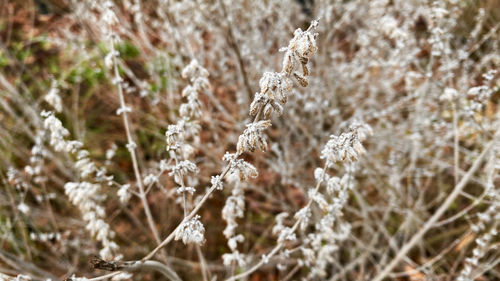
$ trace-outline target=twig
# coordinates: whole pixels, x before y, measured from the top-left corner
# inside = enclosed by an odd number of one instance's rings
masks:
[[[245,69],[245,64],[242,57],[241,53],[237,44],[231,24],[229,24],[231,23],[227,24],[228,34],[228,41],[230,46],[233,50],[236,55],[238,63],[238,64],[247,93],[249,101],[250,100],[251,100],[253,96],[253,92],[249,83],[247,73]],[[226,8],[223,2],[224,1],[218,1],[222,9],[225,20],[229,18],[227,12]]]
[[[139,190],[139,196],[144,208],[148,223],[149,226],[157,243],[160,243],[160,237],[155,225],[144,190],[142,179],[139,169],[137,158],[135,151],[135,143],[132,138],[130,128],[129,122],[126,110],[123,110],[121,114],[122,114],[123,121],[127,138],[128,145],[128,149],[130,153],[132,161],[133,167],[134,172]],[[117,81],[117,87],[120,103],[121,108],[124,109],[126,108],[122,87],[120,81],[119,82],[120,77],[119,75],[117,59],[115,55],[114,38],[112,36],[111,43],[111,48],[113,63],[114,74]]]
[[[109,271],[124,271],[131,272],[136,271],[151,270],[156,271],[162,274],[170,280],[181,281],[181,280],[174,271],[164,264],[160,262],[151,260],[147,261],[133,261],[119,262],[105,261],[96,256],[91,258],[90,262],[93,268],[98,269]]]

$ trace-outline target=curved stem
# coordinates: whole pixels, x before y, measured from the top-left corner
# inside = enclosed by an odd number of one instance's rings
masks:
[[[91,261],[93,268],[98,269],[109,271],[117,272],[122,271],[130,272],[142,270],[151,270],[156,271],[162,274],[170,280],[177,281],[182,281],[174,271],[164,264],[160,262],[152,260],[146,261],[129,261],[123,262],[105,261],[99,258],[95,258]],[[109,277],[111,275],[105,275]],[[97,280],[102,280],[100,279],[94,279]]]
[[[144,188],[135,150],[136,145],[132,138],[129,122],[127,115],[126,106],[122,88],[120,80],[121,79],[119,74],[118,67],[117,59],[115,55],[114,38],[112,34],[111,44],[111,48],[113,64],[114,73],[117,84],[117,88],[119,97],[120,105],[122,109],[122,116],[126,134],[128,145],[128,149],[130,153],[132,161],[134,173],[139,190],[139,196],[144,208],[148,223],[149,226],[157,243],[161,243],[160,237],[150,210],[144,190]]]

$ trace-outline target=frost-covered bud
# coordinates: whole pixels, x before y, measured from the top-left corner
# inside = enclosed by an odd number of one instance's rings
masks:
[[[317,27],[319,22],[316,20],[312,21],[310,27],[306,31],[302,31],[300,28],[294,31],[294,37],[291,41],[289,45],[289,49],[296,51],[301,58],[308,58],[317,51],[316,41],[317,33],[311,33],[311,31]]]
[[[87,177],[96,171],[97,171],[97,169],[94,163],[88,158],[80,158],[75,164],[75,168],[80,172],[80,176],[83,178],[85,178]]]
[[[282,212],[276,216],[276,224],[272,229],[272,234],[277,235],[285,229],[284,222],[285,218],[287,218],[289,214],[285,212]]]
[[[307,77],[297,72],[292,73],[302,87],[307,87],[309,82],[308,81]]]
[[[132,108],[128,106],[125,106],[118,108],[116,112],[117,115],[120,115],[124,113],[128,113],[132,112]]]
[[[340,161],[349,162],[353,162],[357,161],[359,156],[365,154],[366,152],[360,141],[366,138],[366,136],[372,133],[371,128],[367,125],[356,125],[350,127],[350,132],[344,133],[339,136],[331,135],[329,140],[325,146],[321,153],[321,158],[325,159],[327,167],[331,167],[334,163]]]
[[[321,209],[323,210],[327,210],[328,208],[328,204],[325,198],[321,193],[317,192],[316,193],[314,189],[310,189],[308,192],[309,197],[318,204]]]
[[[229,164],[230,166],[229,174],[234,174],[238,176],[240,180],[247,180],[251,178],[254,178],[258,176],[258,172],[256,168],[252,165],[249,163],[241,159],[232,159]],[[226,153],[225,157],[224,155],[224,159],[226,162],[229,157],[226,157],[226,155],[231,155],[235,156],[234,154],[230,154]]]
[[[296,66],[295,60],[293,54],[294,53],[290,50],[286,50],[285,55],[283,61],[283,71],[286,73],[290,74]]]
[[[237,247],[237,243],[241,243],[245,240],[243,235],[241,234],[238,235],[233,237],[231,237],[228,241],[228,245],[231,250],[232,251],[234,252],[235,251]]]
[[[167,130],[165,134],[166,135],[167,151],[170,150],[175,150],[179,148],[179,140],[181,132],[182,131],[180,126],[176,125],[169,125]]]
[[[69,152],[73,147],[68,147],[67,142],[63,139],[69,135],[69,131],[65,128],[63,126],[61,121],[55,117],[53,112],[48,112],[44,111],[40,114],[45,117],[44,124],[44,128],[49,130],[50,134],[50,145],[53,146],[56,151],[65,151]]]
[[[105,154],[106,160],[110,160],[115,156],[117,149],[117,147],[115,143],[113,143],[111,147],[107,150],[106,150]]]
[[[263,111],[265,117],[268,118],[274,110],[278,115],[282,115],[283,109],[282,104],[286,103],[288,96],[291,92],[292,84],[289,78],[286,77],[283,73],[269,72],[265,72],[259,82],[260,88],[260,92],[255,94],[255,96],[250,106],[250,115],[255,116],[259,110]]]
[[[193,59],[190,63],[190,64],[186,66],[183,70],[181,76],[185,79],[191,79],[194,77],[208,77],[209,75],[208,71],[200,65],[196,59]]]
[[[350,130],[355,132],[356,135],[359,140],[362,141],[366,140],[367,137],[373,135],[373,131],[370,125],[363,123],[359,121],[354,121],[352,125],[350,126]]]
[[[157,176],[153,174],[149,174],[144,178],[143,182],[144,180],[144,185],[146,185],[146,186],[155,183],[153,182],[158,182],[158,180],[159,180]]]
[[[295,213],[294,218],[297,218],[295,219],[300,220],[300,226],[302,230],[305,230],[309,222],[309,217],[310,219],[311,213],[310,208],[306,206],[307,207],[304,207]]]
[[[211,183],[213,187],[218,190],[222,190],[223,188],[223,183],[220,175],[216,175],[211,177]]]
[[[181,187],[183,186],[176,188],[176,193],[179,194],[186,193],[190,193],[192,195],[196,191],[195,188],[191,187],[187,186],[189,187]]]
[[[329,140],[325,146],[321,153],[321,158],[326,160],[327,166],[331,166],[338,161],[345,161],[349,162],[357,160],[357,155],[356,151],[352,148],[351,143],[351,139],[350,141],[351,134],[343,134],[339,136],[331,135]]]
[[[117,23],[118,23],[118,19],[116,15],[112,9],[114,5],[113,5],[112,1],[105,1],[103,5],[104,9],[102,17],[102,19],[107,25],[112,26]]]
[[[181,116],[184,117],[192,119],[196,119],[200,117],[202,113],[201,108],[201,103],[198,98],[198,93],[195,88],[191,86],[187,86],[182,92],[182,96],[187,98],[187,103],[183,103],[180,107],[179,111]]]
[[[130,189],[130,184],[125,184],[120,187],[117,193],[117,194],[119,197],[120,202],[124,204],[128,203],[129,200],[131,196]]]
[[[210,88],[210,84],[208,79],[205,77],[198,77],[194,79],[193,84],[193,85],[197,92],[204,92],[202,91],[207,90]]]
[[[243,255],[237,251],[235,251],[231,253],[227,253],[222,256],[223,258],[223,264],[226,266],[230,266],[234,263],[236,263],[240,267],[245,265],[246,263],[246,262]]]
[[[341,179],[335,176],[333,177],[331,177],[327,182],[327,190],[330,194],[334,194],[342,189],[341,184]]]
[[[279,50],[285,52],[285,56],[283,62],[283,67],[282,71],[288,75],[292,75],[298,61],[302,66],[304,76],[307,76],[309,72],[306,65],[310,57],[317,51],[316,38],[318,34],[316,33],[311,33],[311,31],[317,27],[318,21],[311,21],[311,24],[307,30],[303,32],[300,28],[294,31],[294,38],[290,42],[288,46]],[[303,86],[307,80],[303,80],[303,76],[299,76],[299,81]]]
[[[126,146],[126,148],[130,151],[132,151],[136,149],[137,148],[137,144],[136,143],[132,141],[133,142],[128,143]]]
[[[325,171],[325,170],[321,168],[316,168],[314,171],[314,176],[317,182],[322,182],[329,179],[328,173],[327,175]]]
[[[159,167],[162,172],[168,170],[169,168],[169,166],[166,160],[164,159],[163,158],[160,162],[160,163]]]
[[[286,103],[287,99],[292,87],[291,82],[288,78],[281,73],[273,72],[265,72],[259,82],[260,89],[260,93],[267,96],[271,101],[277,100],[283,104]]]
[[[278,243],[282,243],[286,241],[295,241],[297,238],[295,234],[290,227],[285,227],[279,232],[278,236],[278,240],[277,238]]]
[[[182,184],[183,178],[185,176],[189,173],[198,173],[198,169],[196,165],[192,162],[188,160],[184,160],[179,162],[179,163],[172,167],[171,171],[168,176],[174,176],[174,181],[178,184]]]
[[[254,151],[255,149],[259,149],[263,151],[267,150],[267,141],[263,131],[271,126],[271,120],[262,120],[257,122],[248,124],[243,134],[239,136],[237,147],[237,153],[240,154],[250,151]]]
[[[183,222],[177,229],[175,232],[175,240],[182,240],[184,244],[193,243],[200,245],[202,245],[205,240],[204,235],[205,229],[203,225],[199,220],[200,216],[196,214],[196,216],[187,221]]]
[[[268,264],[270,260],[269,261],[269,256],[265,255],[262,255],[262,260],[264,264]]]
[[[105,56],[104,61],[105,66],[109,69],[111,69],[113,66],[113,57],[119,56],[119,52],[115,50],[116,51],[111,51]]]

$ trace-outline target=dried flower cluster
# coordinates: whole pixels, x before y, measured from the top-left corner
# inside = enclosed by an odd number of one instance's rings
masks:
[[[50,112],[43,112],[42,115],[45,119],[44,126],[50,137],[50,143],[55,151],[75,154],[77,159],[73,166],[78,171],[81,181],[77,182],[68,182],[64,185],[65,193],[73,204],[77,206],[83,218],[87,223],[86,228],[97,240],[101,242],[103,247],[100,251],[100,256],[105,259],[110,259],[114,258],[119,247],[113,240],[115,234],[104,220],[106,217],[105,209],[99,204],[103,199],[101,192],[101,184],[106,183],[112,180],[112,176],[106,176],[106,168],[98,169],[94,163],[90,160],[88,151],[80,148],[84,145],[78,141],[64,139],[70,134],[62,125],[61,121],[55,117],[54,113]],[[86,181],[93,177],[99,182],[95,183]]]
[[[205,240],[204,235],[205,229],[203,225],[199,220],[199,216],[195,216],[195,217],[187,221],[183,222],[175,232],[175,240],[181,239],[184,244],[192,243],[200,245],[203,244]]]

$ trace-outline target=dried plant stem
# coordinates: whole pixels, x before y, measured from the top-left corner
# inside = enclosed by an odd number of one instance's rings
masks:
[[[184,179],[182,175],[180,178],[181,189],[182,187],[183,193],[182,191],[183,207],[184,217],[186,217],[187,213],[187,202],[185,186]],[[179,163],[179,161],[177,155],[173,158],[175,159],[175,164],[178,165]],[[157,242],[160,243],[160,242],[161,241]]]
[[[209,279],[208,275],[209,275],[207,264],[202,252],[201,249],[200,245],[197,244],[195,245],[196,249],[200,264],[200,268],[202,275],[203,281],[208,281]]]
[[[120,274],[122,272],[116,271],[118,272],[113,272],[108,274],[93,278],[88,279],[88,281],[95,281],[108,280],[108,279]]]
[[[300,264],[298,264],[294,266],[286,276],[281,280],[286,281],[290,280],[301,267]]]
[[[138,271],[151,270],[156,271],[162,274],[170,280],[177,281],[181,281],[181,280],[174,271],[164,264],[160,262],[156,261],[138,261],[116,262],[110,262],[102,260],[98,258],[95,258],[91,261],[93,268],[98,269],[109,271],[124,271],[129,272]]]
[[[493,138],[482,151],[466,174],[463,177],[446,199],[441,206],[416,234],[411,238],[409,242],[404,245],[390,263],[377,274],[373,281],[382,281],[406,255],[423,237],[428,230],[433,227],[433,226],[460,194],[463,189],[473,175],[479,168],[484,158],[497,140],[496,139],[499,134],[500,130],[498,130]]]
[[[458,120],[456,104],[456,100],[451,102],[452,106],[453,121],[454,139],[454,176],[455,182],[454,181],[455,186],[458,183],[459,179],[459,139]]]
[[[160,237],[150,210],[145,193],[141,175],[135,150],[135,143],[132,138],[130,128],[129,122],[126,110],[123,110],[122,115],[124,125],[127,138],[128,145],[128,149],[130,153],[132,161],[133,167],[134,172],[139,190],[139,196],[144,208],[148,223],[149,226],[157,243],[161,243]],[[121,84],[119,80],[120,76],[119,75],[117,59],[115,55],[114,39],[112,36],[111,43],[111,48],[113,64],[114,74],[117,81],[117,89],[121,108],[126,108],[123,92]]]

